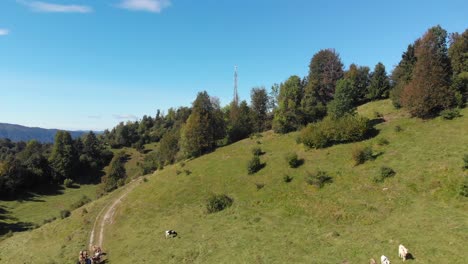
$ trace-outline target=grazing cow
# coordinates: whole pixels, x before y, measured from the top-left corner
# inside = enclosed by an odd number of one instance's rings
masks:
[[[177,232],[173,230],[167,230],[166,229],[165,234],[166,239],[171,237],[175,237],[177,236]]]
[[[386,256],[382,255],[381,258],[381,264],[390,264],[390,262],[388,258]]]
[[[376,264],[378,263],[374,260],[376,259],[371,258],[370,260],[370,264]]]
[[[408,255],[408,249],[404,246],[400,244],[399,247],[399,253],[398,253],[400,258],[404,259],[402,260],[405,261],[407,259]]]

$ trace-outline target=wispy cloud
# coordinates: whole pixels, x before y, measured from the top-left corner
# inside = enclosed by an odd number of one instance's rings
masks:
[[[17,0],[17,2],[24,5],[28,7],[32,10],[36,12],[57,13],[88,13],[93,12],[93,8],[89,6],[84,5],[66,4],[58,4],[47,2],[37,1],[33,1]]]
[[[0,28],[0,36],[4,36],[9,34],[11,32],[7,29]]]
[[[130,114],[116,114],[112,116],[116,119],[123,120],[135,120],[139,119],[134,115]]]
[[[170,6],[171,4],[171,0],[122,0],[122,1],[118,6],[125,9],[136,11],[144,11],[156,13],[160,13],[163,9]]]

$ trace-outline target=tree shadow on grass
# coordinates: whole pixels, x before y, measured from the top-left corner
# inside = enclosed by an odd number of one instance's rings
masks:
[[[32,223],[17,221],[19,220],[15,217],[11,216],[11,212],[8,211],[5,207],[1,206],[0,207],[0,237],[1,237],[11,232],[20,232],[29,230],[35,227],[36,226]]]

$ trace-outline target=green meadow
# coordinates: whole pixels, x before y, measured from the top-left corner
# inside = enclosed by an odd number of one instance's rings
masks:
[[[357,110],[361,114],[375,120],[376,136],[361,142],[337,145],[323,149],[309,150],[296,143],[297,133],[278,135],[270,131],[219,149],[202,157],[168,166],[149,175],[122,200],[105,231],[104,249],[110,263],[341,263],[346,260],[350,263],[367,263],[370,258],[378,260],[385,254],[394,263],[402,263],[398,258],[398,244],[404,244],[415,258],[409,263],[457,263],[468,258],[468,199],[459,195],[460,187],[468,172],[463,170],[463,155],[468,153],[468,108],[461,111],[462,116],[449,121],[438,118],[431,120],[409,118],[405,112],[393,108],[389,99],[363,105]],[[72,263],[81,249],[86,247],[95,218],[103,208],[123,191],[124,187],[74,211],[69,218],[57,220],[30,231],[17,233],[0,241],[0,263]],[[213,194],[225,194],[234,199],[232,206],[218,213],[206,214],[206,201]],[[247,165],[254,147],[260,147],[264,153],[260,158],[265,167],[253,175],[247,175]],[[360,146],[372,146],[374,159],[356,166],[352,158],[353,149]],[[332,181],[320,189],[305,182],[308,175],[320,170],[332,177]],[[305,162],[299,168],[290,168],[284,156],[293,151]],[[397,173],[383,182],[374,182],[382,166],[390,167]],[[13,213],[33,222],[40,221],[27,209]],[[180,235],[172,239],[165,239],[164,230],[175,229]],[[55,207],[56,200],[42,202]],[[283,181],[286,174],[293,179],[289,182]],[[88,189],[83,187],[74,191],[81,193]]]

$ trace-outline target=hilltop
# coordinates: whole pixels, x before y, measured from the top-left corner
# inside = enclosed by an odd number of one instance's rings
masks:
[[[366,104],[359,108],[359,113],[372,118],[379,112],[384,121],[376,125],[379,135],[362,142],[342,144],[319,150],[307,150],[296,142],[297,133],[279,135],[270,131],[219,149],[205,156],[169,166],[145,177],[117,206],[106,226],[103,245],[111,263],[341,263],[344,259],[354,263],[363,263],[384,254],[397,263],[397,246],[403,243],[415,257],[412,263],[454,263],[467,258],[466,247],[468,224],[468,205],[465,198],[459,195],[459,187],[467,173],[462,170],[462,157],[468,150],[468,109],[461,110],[462,117],[451,120],[435,119],[427,121],[408,118],[404,111],[394,109],[389,100]],[[28,263],[57,263],[74,260],[79,250],[87,247],[90,233],[96,216],[127,188],[124,187],[73,212],[71,217],[53,222],[31,231],[16,234],[0,242],[1,261]],[[234,199],[233,205],[222,212],[206,214],[206,199],[213,193],[226,194]],[[355,167],[351,157],[355,146],[372,146],[376,159]],[[267,165],[254,175],[248,175],[246,166],[253,147],[260,147],[265,153],[259,158]],[[326,171],[334,181],[320,189],[306,183],[307,172]],[[295,151],[305,163],[297,169],[289,168],[283,156]],[[384,165],[392,168],[397,175],[377,184],[373,179]],[[179,232],[179,238],[166,240],[163,231],[171,228]],[[292,177],[290,184],[283,181],[284,174]],[[382,138],[387,140],[388,144],[380,144]]]
[[[36,127],[29,127],[20,125],[4,123],[0,123],[0,138],[7,138],[14,142],[36,140],[43,143],[53,143],[55,135],[59,129],[48,129]],[[77,138],[90,131],[69,131],[73,138]],[[95,133],[100,133],[99,131]]]

